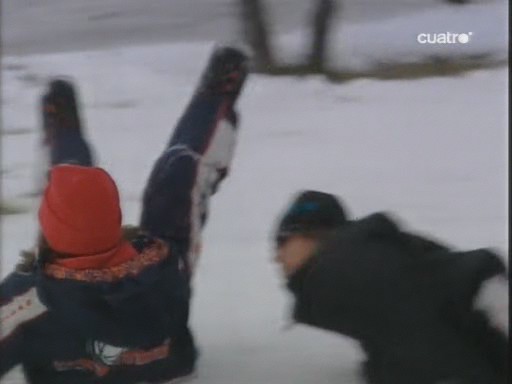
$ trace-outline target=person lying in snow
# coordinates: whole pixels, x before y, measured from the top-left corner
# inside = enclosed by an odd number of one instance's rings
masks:
[[[247,75],[247,56],[234,48],[220,47],[214,51],[190,103],[178,123],[163,153],[154,166],[144,192],[140,227],[123,232],[118,191],[115,183],[105,170],[92,166],[93,160],[86,139],[69,138],[70,131],[79,132],[78,127],[65,126],[63,115],[75,109],[73,85],[60,79],[51,83],[48,94],[43,97],[45,121],[49,126],[52,167],[39,210],[40,235],[35,258],[28,258],[0,284],[0,377],[20,363],[28,383],[118,383],[167,382],[193,373],[198,354],[188,324],[191,291],[190,282],[200,247],[200,230],[205,223],[209,199],[228,172],[237,135],[237,116],[234,107]],[[79,143],[76,152],[70,149],[74,144]]]
[[[293,317],[297,322],[339,333],[357,340],[368,358],[362,368],[367,382],[374,384],[491,384],[505,383],[508,376],[508,281],[506,267],[499,257],[488,249],[459,252],[425,238],[403,231],[388,214],[378,213],[356,220],[350,220],[339,200],[333,195],[317,191],[303,191],[296,196],[278,222],[275,238],[276,246],[275,260],[280,264],[287,279],[287,285],[295,299]]]

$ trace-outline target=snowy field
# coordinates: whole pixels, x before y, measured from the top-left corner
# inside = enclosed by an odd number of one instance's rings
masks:
[[[508,59],[508,3],[500,1],[494,2],[479,2],[464,6],[440,6],[405,16],[398,15],[369,22],[350,23],[350,19],[346,22],[338,23],[331,39],[329,51],[329,64],[332,69],[339,69],[363,71],[382,64],[413,63],[435,60],[473,59],[485,57],[488,62],[502,62]],[[300,60],[305,48],[304,41],[309,42],[309,33],[308,28],[288,33],[280,34],[276,44],[278,58],[285,62]],[[452,43],[424,44],[418,43],[418,36],[421,42],[427,41],[427,34],[431,42],[438,35],[449,33],[467,36],[467,40],[458,41],[458,35]]]
[[[2,0],[2,11],[0,15],[2,28],[2,49],[4,54],[27,54],[70,51],[104,48],[116,46],[162,42],[217,40],[231,39],[240,33],[238,0],[147,0],[143,2],[139,0],[49,0],[39,1],[17,0]],[[445,3],[441,0],[342,0],[342,11],[336,15],[345,22],[364,22],[386,19],[390,17],[403,16],[424,10],[446,7]],[[289,32],[302,27],[309,19],[309,11],[316,1],[312,0],[264,0],[271,14],[272,29],[278,32]],[[504,0],[471,0],[479,4],[486,4],[498,1],[505,4]]]
[[[290,301],[272,257],[271,231],[275,220],[292,194],[302,188],[314,188],[339,194],[355,218],[381,209],[395,213],[406,228],[431,234],[458,248],[492,247],[504,256],[508,255],[507,178],[508,171],[507,90],[507,68],[498,69],[475,71],[459,77],[401,81],[360,80],[337,86],[317,77],[295,78],[250,77],[240,101],[241,132],[231,174],[213,201],[210,220],[204,236],[204,251],[195,280],[192,322],[201,351],[197,377],[190,383],[205,384],[359,384],[360,349],[350,340],[289,322]],[[125,224],[138,221],[141,193],[152,164],[164,146],[193,89],[213,46],[209,42],[120,48],[113,50],[4,58],[2,69],[2,192],[4,201],[27,212],[2,217],[1,276],[5,276],[15,264],[19,250],[32,245],[36,231],[35,214],[38,201],[30,196],[36,185],[39,117],[37,113],[40,94],[49,76],[63,75],[73,78],[79,85],[86,129],[100,162],[117,180],[121,193]],[[0,381],[6,384],[24,383],[17,369]]]

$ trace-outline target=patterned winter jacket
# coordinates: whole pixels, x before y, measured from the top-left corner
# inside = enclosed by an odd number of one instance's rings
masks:
[[[388,216],[378,213],[350,223],[330,234],[307,265],[290,277],[289,286],[296,299],[294,317],[299,322],[340,333],[359,341],[368,358],[364,368],[368,382],[379,384],[493,384],[504,383],[508,372],[508,320],[507,279],[504,263],[493,253],[484,249],[467,252],[455,252],[437,243],[400,230]]]
[[[0,375],[20,363],[28,380],[32,383],[50,384],[67,383],[119,383],[160,382],[185,375],[193,370],[196,357],[196,349],[187,325],[190,295],[188,282],[175,249],[164,241],[140,236],[130,244],[138,251],[136,257],[119,265],[103,269],[79,270],[64,267],[40,260],[33,271],[11,273],[0,286],[2,309],[2,327],[0,337]]]

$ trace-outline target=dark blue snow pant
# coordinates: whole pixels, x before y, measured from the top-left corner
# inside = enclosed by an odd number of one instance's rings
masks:
[[[50,149],[50,165],[65,164],[73,164],[85,166],[95,166],[90,146],[78,130],[60,130],[57,135],[53,138],[51,144],[49,145]]]
[[[234,98],[220,94],[195,94],[176,126],[163,152],[154,164],[144,191],[142,212],[139,224],[141,230],[148,234],[168,241],[175,248],[176,254],[183,255],[184,266],[191,274],[191,248],[200,248],[198,233],[206,221],[209,197],[216,191],[218,185],[226,175],[230,161],[208,160],[218,158],[219,152],[231,150],[225,146],[214,145],[216,133],[225,128],[228,135],[236,135],[237,118],[233,108]],[[70,136],[53,141],[56,145],[51,147],[52,165],[65,163],[86,166],[94,166],[90,155],[91,149],[88,143],[79,136]]]

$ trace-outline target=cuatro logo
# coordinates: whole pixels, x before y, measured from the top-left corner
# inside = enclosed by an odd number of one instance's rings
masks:
[[[456,33],[447,32],[443,33],[422,33],[418,34],[417,39],[418,43],[423,44],[465,44],[469,43],[473,34],[472,32],[462,33]]]

